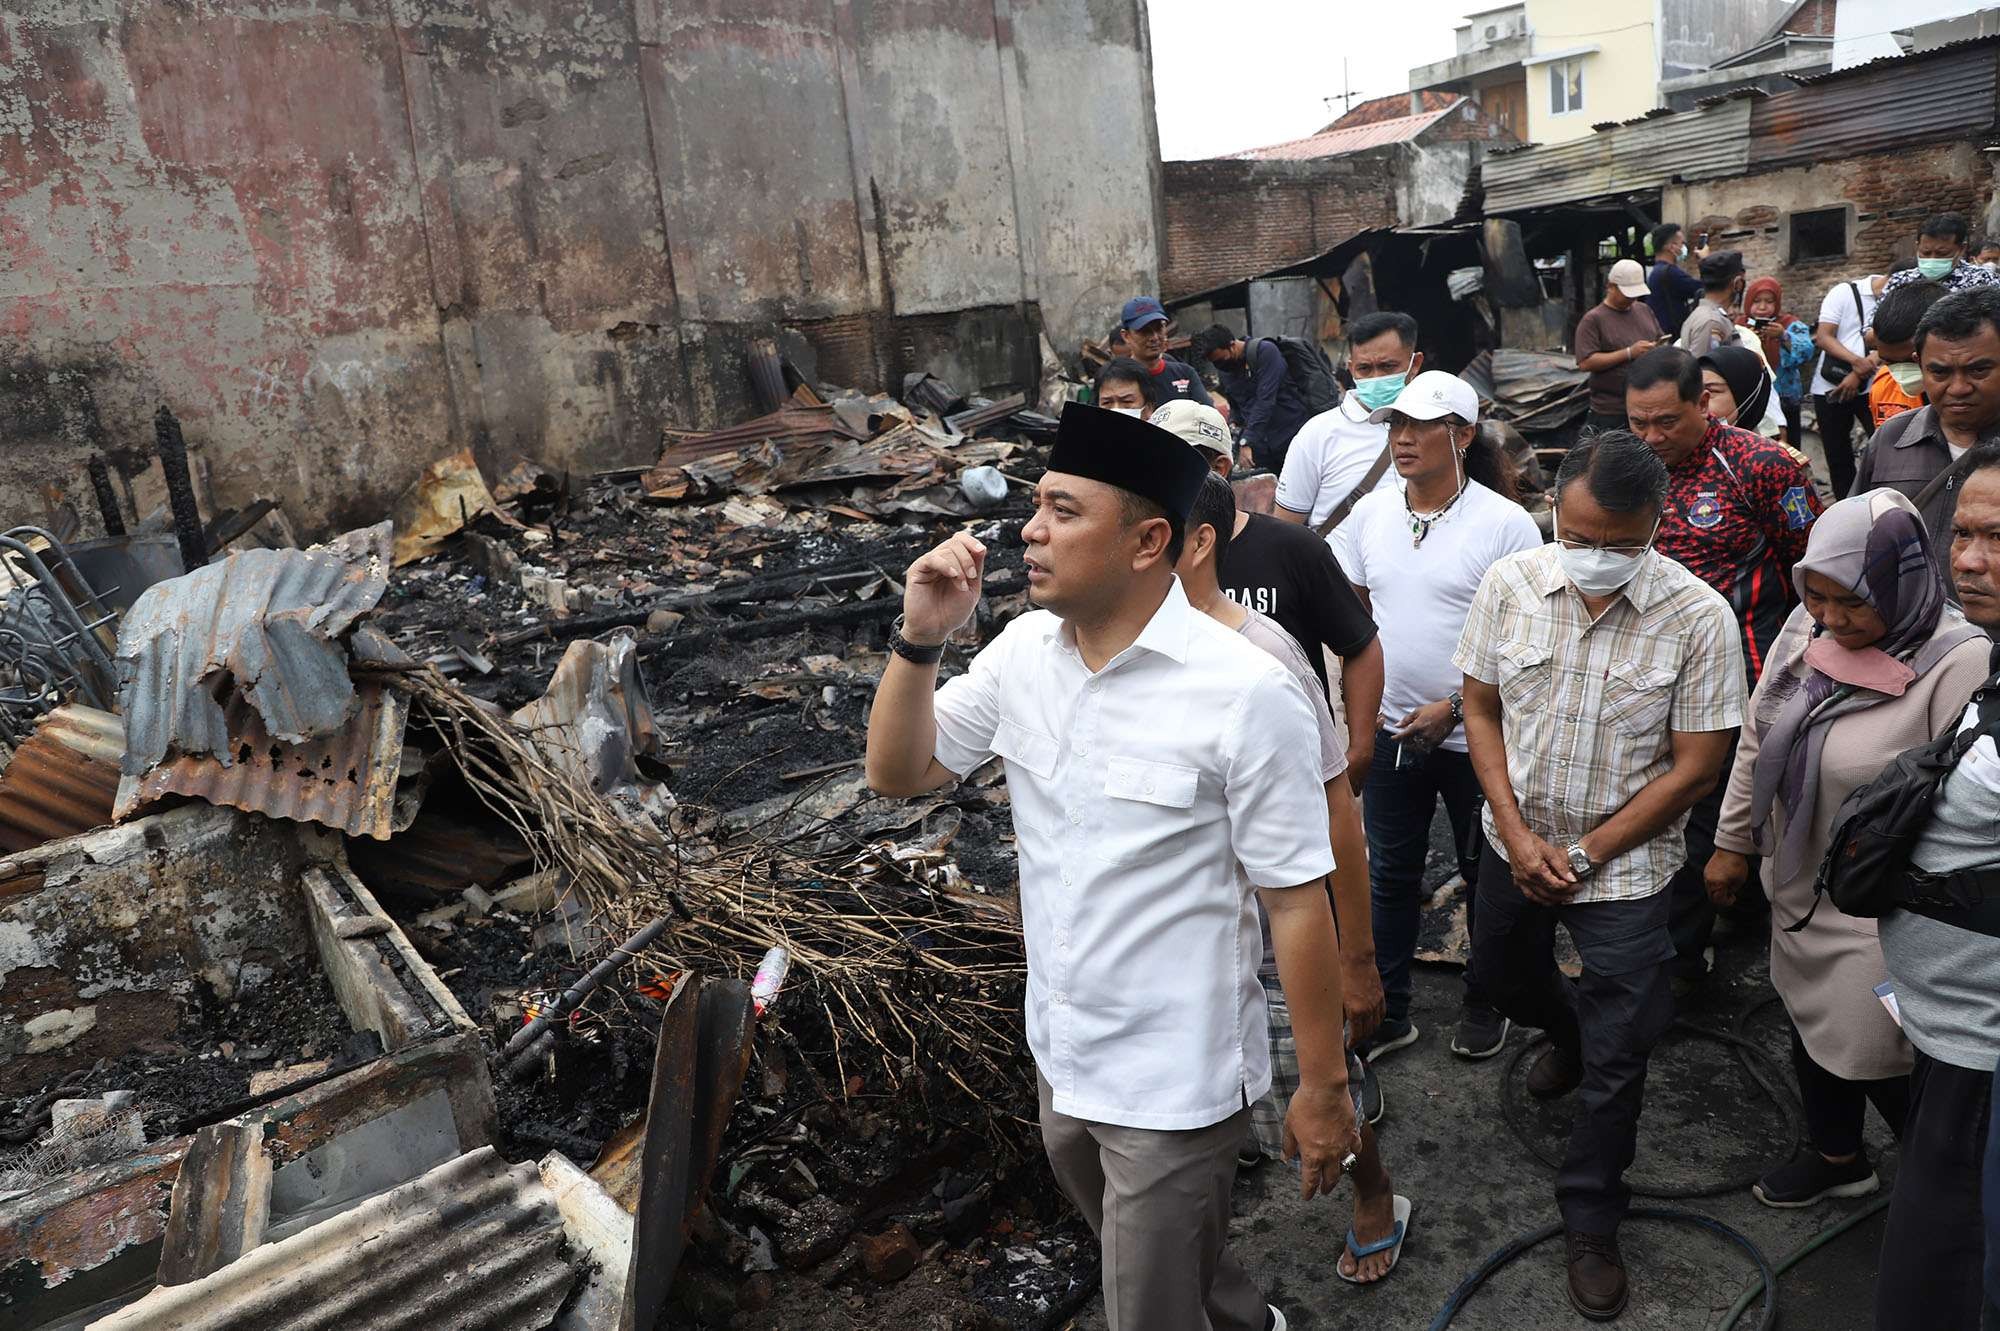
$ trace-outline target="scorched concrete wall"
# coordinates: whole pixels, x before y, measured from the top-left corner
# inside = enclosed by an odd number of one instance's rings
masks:
[[[317,533],[374,517],[428,460],[468,444],[494,473],[525,457],[577,471],[651,461],[663,427],[725,424],[749,409],[741,354],[748,339],[796,327],[819,351],[823,376],[875,388],[935,361],[984,386],[1032,374],[1037,322],[1061,345],[1102,329],[1125,296],[1158,284],[1158,164],[1142,0],[10,0],[0,13],[0,522],[41,517],[54,494],[86,494],[81,461],[95,448],[131,474],[145,467],[155,407],[175,407],[217,504],[275,494],[300,528]]]

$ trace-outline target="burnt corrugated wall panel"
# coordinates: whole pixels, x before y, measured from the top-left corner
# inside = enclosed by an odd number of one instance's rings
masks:
[[[1996,120],[1996,69],[2000,67],[2000,46],[1983,42],[1925,57],[1877,64],[1834,79],[1818,80],[1756,102],[1751,115],[1751,170],[1850,156],[1965,135],[1990,128]]]

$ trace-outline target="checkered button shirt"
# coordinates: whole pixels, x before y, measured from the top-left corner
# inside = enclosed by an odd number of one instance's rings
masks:
[[[1499,688],[1509,781],[1528,828],[1561,849],[1598,826],[1672,765],[1671,733],[1732,730],[1743,722],[1747,692],[1740,639],[1727,601],[1678,563],[1649,551],[1635,577],[1595,622],[1563,573],[1555,545],[1504,557],[1489,569],[1476,595],[1453,659],[1466,676]],[[1645,898],[1663,889],[1684,860],[1685,813],[1655,838],[1605,863],[1575,896],[1577,903]],[[1489,810],[1483,816],[1490,842],[1504,855]]]

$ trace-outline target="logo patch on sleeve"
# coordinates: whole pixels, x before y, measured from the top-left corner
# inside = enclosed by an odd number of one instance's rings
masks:
[[[1803,529],[1812,522],[1814,515],[1809,503],[1806,489],[1802,486],[1794,486],[1787,489],[1781,498],[1780,507],[1785,514],[1789,526],[1794,529]]]

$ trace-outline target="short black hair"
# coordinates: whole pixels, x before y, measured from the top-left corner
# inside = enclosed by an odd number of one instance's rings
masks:
[[[1233,535],[1237,511],[1233,488],[1228,480],[1211,470],[1202,479],[1188,516],[1187,527],[1189,533],[1205,523],[1215,530],[1215,556],[1218,566]]]
[[[1969,226],[1965,216],[1956,212],[1940,212],[1926,219],[1919,231],[1920,237],[1949,239],[1962,246],[1969,237]]]
[[[1189,354],[1198,363],[1206,360],[1214,352],[1239,340],[1239,335],[1226,325],[1215,323],[1193,336],[1190,341]]]
[[[1949,294],[1940,299],[1925,312],[1915,330],[1915,349],[1921,354],[1929,337],[1935,335],[1949,341],[1963,341],[1976,336],[1982,326],[1990,326],[2000,333],[2000,287],[1976,286]]]
[[[1584,481],[1591,498],[1606,511],[1620,514],[1662,510],[1670,481],[1668,469],[1649,445],[1627,430],[1611,429],[1602,431],[1586,431],[1562,459],[1555,478],[1552,502],[1559,507],[1567,487],[1578,480]]]
[[[1913,339],[1921,320],[1930,307],[1947,294],[1944,288],[1936,282],[1924,281],[1903,286],[1884,294],[1877,308],[1873,324],[1877,343],[1899,343]]]
[[[1730,286],[1736,278],[1744,273],[1745,266],[1741,253],[1733,249],[1710,254],[1700,262],[1700,276],[1706,290],[1719,290]]]
[[[1170,527],[1170,536],[1165,551],[1168,566],[1177,564],[1184,548],[1186,524],[1156,501],[1131,491],[1117,488],[1121,507],[1121,519],[1124,526],[1130,527],[1151,519],[1166,519]]]
[[[1158,391],[1151,374],[1134,358],[1119,356],[1108,361],[1099,371],[1094,382],[1094,392],[1100,395],[1105,384],[1113,381],[1137,383],[1143,398],[1149,407],[1159,405]]]
[[[2000,238],[1992,235],[1980,235],[1970,239],[1967,244],[1967,252],[1975,254],[1991,248],[2000,248]]]
[[[1704,386],[1700,367],[1696,358],[1682,348],[1663,346],[1641,355],[1626,372],[1626,391],[1649,389],[1665,383],[1675,384],[1680,399],[1685,402],[1698,402]]]
[[[1680,223],[1664,222],[1650,230],[1649,238],[1653,253],[1658,254],[1684,229]]]
[[[1349,326],[1347,331],[1349,346],[1360,345],[1392,332],[1396,334],[1403,345],[1413,350],[1416,348],[1419,335],[1419,324],[1414,317],[1400,311],[1379,311],[1358,317]]]

